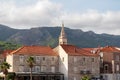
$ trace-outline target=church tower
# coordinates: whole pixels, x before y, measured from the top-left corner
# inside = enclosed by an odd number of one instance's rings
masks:
[[[60,32],[59,41],[59,45],[63,44],[67,44],[67,40],[64,29],[64,24],[62,22],[61,34]]]

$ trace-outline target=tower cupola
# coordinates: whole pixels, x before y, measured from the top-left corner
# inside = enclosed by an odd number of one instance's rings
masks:
[[[64,29],[64,23],[62,23],[61,32],[59,38],[59,45],[62,44],[67,44],[67,40],[66,35]]]

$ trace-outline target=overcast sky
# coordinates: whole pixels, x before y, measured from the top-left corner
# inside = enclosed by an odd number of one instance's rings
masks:
[[[64,21],[65,26],[74,29],[81,29],[85,31],[91,30],[97,33],[106,33],[120,35],[120,0],[0,0],[0,24],[3,24],[9,26],[13,28],[23,29],[27,29],[32,27],[49,26],[60,26],[62,21]]]

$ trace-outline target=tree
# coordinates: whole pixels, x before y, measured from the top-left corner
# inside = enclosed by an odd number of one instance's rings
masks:
[[[35,61],[33,57],[29,56],[31,57],[28,57],[27,61],[28,65],[30,68],[30,80],[32,80],[32,69],[34,65]]]
[[[6,77],[8,73],[8,69],[10,68],[10,64],[6,63],[8,62],[3,62],[0,66],[0,68],[5,76],[4,79],[5,80],[6,80]]]
[[[86,75],[82,77],[81,80],[90,80],[90,78]]]

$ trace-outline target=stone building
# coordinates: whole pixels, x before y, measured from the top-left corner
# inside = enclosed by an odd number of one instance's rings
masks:
[[[111,46],[107,46],[105,47],[99,48],[97,52],[100,56],[100,72],[104,79],[107,80],[120,80],[120,50],[116,47]]]
[[[99,63],[100,59],[98,54],[94,54],[90,52],[92,51],[88,51],[85,49],[79,48],[73,45],[69,45],[67,42],[67,38],[64,30],[64,25],[62,25],[61,34],[60,32],[59,41],[59,45],[55,48],[54,49],[55,52],[58,53],[59,57],[59,71],[64,74],[64,76],[65,80],[80,80],[84,75],[88,75],[90,77],[98,77],[100,72],[99,69]]]
[[[60,73],[58,67],[59,69],[58,59],[59,61],[58,56],[54,51],[53,53],[53,51],[50,47],[40,46],[24,46],[14,51],[7,55],[6,61],[11,65],[10,70],[9,68],[9,72],[15,72],[17,76],[18,80],[20,79],[25,80],[29,79],[30,69],[28,65],[27,64],[26,59],[31,56],[35,59],[35,63],[33,69],[32,68],[33,74],[33,80],[40,80],[38,79],[43,80],[63,80],[63,74]]]
[[[5,61],[5,57],[4,54],[0,54],[0,64]]]
[[[1,51],[0,58],[0,64],[4,62],[5,60],[6,62],[6,55],[13,51],[14,50],[3,50],[5,51]]]
[[[80,80],[84,75],[88,75],[90,77],[98,77],[100,73],[99,68],[99,64],[100,58],[99,60],[99,55],[95,54],[93,54],[81,48],[75,47],[77,46],[69,45],[60,45],[53,50],[57,52],[58,52],[59,56],[59,71],[62,73],[64,73],[65,80]]]
[[[26,62],[26,60],[29,56],[33,56],[36,62],[35,63],[33,69],[33,80],[80,80],[84,75],[88,75],[90,78],[95,77],[99,77],[100,72],[99,68],[100,66],[99,61],[100,63],[100,58],[98,54],[93,53],[90,48],[79,48],[73,45],[71,45],[67,43],[67,38],[64,29],[64,24],[62,24],[62,27],[61,32],[59,38],[59,45],[55,48],[53,49],[49,47],[45,46],[24,46],[18,49],[13,51],[9,54],[7,54],[7,56],[6,60],[11,66],[12,67],[8,70],[11,72],[15,72],[18,80],[25,80],[29,79],[30,70]]]

